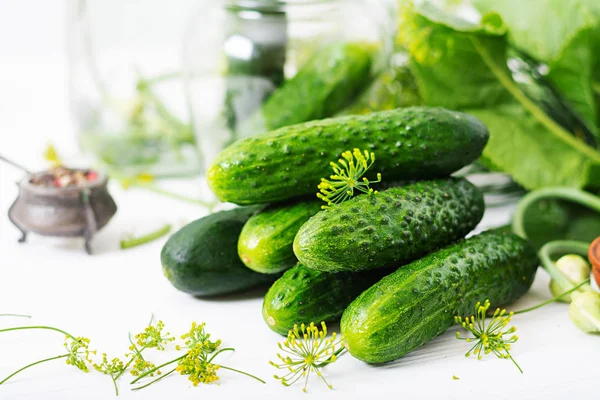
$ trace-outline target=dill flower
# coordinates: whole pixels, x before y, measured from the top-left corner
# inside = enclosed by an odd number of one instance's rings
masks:
[[[474,354],[480,361],[484,355],[493,354],[502,359],[510,359],[522,374],[523,372],[521,368],[512,357],[510,353],[511,345],[518,341],[518,336],[514,335],[517,329],[514,327],[507,328],[513,316],[512,312],[506,314],[506,310],[498,308],[494,313],[490,323],[486,326],[486,315],[490,305],[489,299],[482,304],[479,302],[475,305],[476,312],[475,316],[463,318],[459,316],[455,316],[455,322],[471,333],[475,337],[462,337],[460,332],[455,333],[457,339],[464,340],[468,343],[475,342],[475,345],[465,354],[466,358]]]
[[[327,328],[324,322],[321,323],[321,330],[312,322],[307,326],[303,323],[299,329],[297,325],[289,331],[286,341],[277,344],[283,354],[276,354],[282,363],[268,362],[277,369],[288,370],[287,374],[282,376],[274,375],[274,378],[281,381],[284,386],[291,386],[302,378],[305,379],[303,391],[305,392],[310,374],[314,372],[317,376],[321,378],[331,390],[333,386],[329,384],[321,372],[321,368],[336,361],[339,356],[346,350],[341,338],[334,332],[331,337],[327,338]]]
[[[369,181],[366,177],[363,177],[375,162],[375,153],[366,151],[362,152],[355,148],[353,152],[349,151],[344,152],[338,162],[330,162],[334,174],[327,179],[323,178],[318,186],[320,193],[317,193],[317,197],[328,204],[322,208],[327,208],[333,204],[338,204],[345,201],[354,196],[356,190],[363,193],[371,194],[378,193],[368,186],[373,183],[377,183],[381,182],[381,174],[377,173],[377,180],[373,181]]]
[[[89,345],[90,341],[88,338],[80,337],[74,338],[70,336],[66,336],[64,346],[67,351],[66,360],[66,364],[74,366],[85,373],[89,372],[88,364],[92,363],[90,355],[97,353],[94,351],[89,351]]]
[[[159,320],[156,325],[149,325],[145,328],[143,332],[139,333],[134,336],[136,340],[137,345],[146,348],[155,348],[160,351],[165,350],[165,346],[176,339],[168,333],[163,334],[164,324],[162,320]]]

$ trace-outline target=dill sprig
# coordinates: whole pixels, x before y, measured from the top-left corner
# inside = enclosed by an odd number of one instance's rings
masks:
[[[491,303],[487,299],[484,303],[478,302],[475,307],[476,311],[476,315],[465,318],[458,316],[455,317],[455,322],[471,333],[475,337],[462,337],[460,332],[456,332],[456,338],[468,342],[475,342],[475,345],[465,354],[466,358],[474,354],[480,361],[484,355],[493,354],[502,359],[510,359],[522,374],[524,372],[514,359],[510,353],[511,345],[518,341],[518,336],[514,335],[517,329],[514,327],[507,328],[513,316],[513,311],[507,314],[506,310],[498,308],[494,313],[489,324],[486,325],[486,315]]]
[[[164,323],[160,319],[155,325],[152,318],[150,322],[144,331],[133,336],[130,333],[129,338],[130,345],[129,350],[130,352],[125,355],[125,362],[118,358],[113,358],[110,362],[106,353],[102,353],[102,362],[92,364],[96,370],[111,377],[117,395],[119,394],[117,380],[128,370],[132,376],[139,376],[151,370],[150,376],[160,375],[161,371],[156,368],[155,364],[145,358],[144,351],[148,349],[155,349],[159,351],[165,351],[167,345],[176,339],[169,333],[163,333],[164,327]]]
[[[193,322],[189,331],[180,337],[184,341],[184,345],[176,345],[177,350],[185,350],[184,354],[172,360],[151,369],[141,374],[130,383],[135,384],[144,378],[152,375],[161,368],[165,367],[169,365],[177,364],[174,368],[157,378],[148,383],[133,389],[138,390],[145,388],[176,372],[186,376],[195,387],[201,383],[208,384],[215,382],[219,379],[217,371],[221,369],[225,369],[245,375],[264,383],[266,382],[255,376],[245,372],[213,362],[218,355],[227,351],[234,351],[233,348],[220,348],[222,341],[219,339],[212,342],[210,333],[206,332],[205,323],[198,324]]]
[[[30,368],[43,363],[61,359],[66,359],[66,364],[71,365],[86,373],[89,372],[88,364],[92,362],[90,356],[96,352],[89,350],[90,339],[82,337],[76,337],[61,329],[48,326],[22,326],[10,328],[1,329],[0,333],[24,330],[48,330],[60,333],[65,336],[64,347],[68,352],[56,356],[36,361],[25,366],[12,373],[0,381],[0,386],[18,374]]]
[[[334,173],[328,179],[322,178],[318,188],[321,193],[317,193],[317,197],[328,204],[322,207],[325,209],[334,204],[338,204],[345,201],[354,196],[356,191],[368,194],[373,194],[377,193],[368,185],[381,182],[381,174],[377,173],[377,180],[371,182],[364,176],[375,162],[375,153],[364,150],[363,152],[356,148],[352,151],[345,151],[337,162],[330,163]]]
[[[283,343],[278,343],[278,346],[282,353],[276,354],[281,363],[269,362],[274,367],[281,370],[288,370],[287,374],[282,376],[274,375],[274,378],[281,381],[284,386],[290,386],[294,384],[304,377],[304,384],[303,391],[306,392],[308,381],[310,374],[314,372],[332,390],[332,385],[326,380],[322,373],[321,369],[326,366],[336,361],[339,356],[346,350],[341,337],[338,338],[335,332],[332,333],[331,337],[327,338],[327,328],[325,322],[321,322],[321,330],[312,322],[307,326],[303,323],[299,329],[297,324],[293,330],[289,331],[287,338]]]

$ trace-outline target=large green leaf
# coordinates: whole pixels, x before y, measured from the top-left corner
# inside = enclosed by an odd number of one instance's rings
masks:
[[[502,0],[475,0],[474,4],[483,13],[493,12],[500,14],[508,29],[510,41],[518,48],[538,60],[547,64],[549,68],[548,78],[562,95],[567,99],[592,131],[598,134],[598,110],[593,88],[599,58],[597,52],[600,48],[596,42],[598,35],[600,10],[597,0]]]
[[[531,188],[547,186],[563,186],[582,187],[587,186],[600,187],[600,161],[595,157],[591,157],[578,147],[566,145],[561,138],[551,134],[545,127],[519,104],[514,103],[490,108],[470,109],[466,111],[480,118],[492,133],[484,154],[484,160],[512,175],[516,181],[526,188]]]
[[[400,40],[412,56],[411,66],[424,102],[429,105],[440,105],[450,108],[466,110],[480,117],[487,124],[492,136],[485,152],[485,157],[489,163],[512,175],[514,179],[529,189],[554,185],[600,188],[600,154],[572,135],[554,121],[522,93],[506,66],[506,38],[497,14],[486,14],[480,25],[456,23],[455,17],[441,18],[439,12],[432,12],[429,5],[424,9],[421,2],[405,4],[401,13]]]
[[[475,107],[498,104],[508,99],[509,94],[482,61],[480,55],[475,51],[472,38],[476,36],[489,47],[498,64],[505,64],[506,43],[503,26],[497,24],[498,20],[490,19],[488,24],[476,25],[442,12],[425,2],[415,5],[408,3],[403,6],[400,13],[400,27],[399,40],[406,46],[412,57],[410,65],[415,75],[422,99],[427,105],[455,108]]]

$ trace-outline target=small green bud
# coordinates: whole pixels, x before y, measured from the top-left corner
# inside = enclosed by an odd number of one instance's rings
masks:
[[[591,268],[584,258],[578,255],[574,255],[566,255],[560,258],[556,263],[557,267],[574,286],[579,284],[590,278],[590,272]],[[573,288],[571,287],[563,287],[555,281],[551,279],[549,287],[552,294],[555,298],[561,294]],[[569,303],[572,301],[572,295],[568,294],[561,297],[558,301]]]
[[[574,293],[572,296],[573,299],[570,306],[569,315],[574,324],[581,330],[587,333],[600,333],[600,294],[595,292],[586,292],[582,293]]]

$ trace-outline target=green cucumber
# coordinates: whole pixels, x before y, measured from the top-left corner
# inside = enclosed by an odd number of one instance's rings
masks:
[[[513,234],[490,231],[454,244],[398,269],[364,292],[345,310],[341,322],[341,330],[347,349],[354,357],[369,363],[382,363],[400,358],[444,332],[454,324],[454,316],[468,316],[473,314],[476,303],[489,300],[493,307],[505,305],[521,297],[531,286],[539,263],[534,249],[524,240]]]
[[[358,295],[392,271],[387,269],[382,269],[374,271],[331,273],[326,273],[313,270],[300,264],[285,272],[272,286],[264,299],[262,311],[263,317],[269,328],[285,336],[296,324],[309,323],[331,322],[339,320],[344,310]]]
[[[371,82],[373,59],[377,50],[376,46],[366,43],[333,43],[320,48],[313,49],[314,54],[298,71],[296,75],[274,91],[265,102],[260,110],[246,122],[242,124],[239,130],[242,137],[247,137],[291,125],[332,116],[345,107]]]
[[[376,194],[359,196],[320,212],[301,227],[294,241],[293,248],[298,259],[307,267],[326,272],[333,272],[347,270],[353,271],[385,267],[398,266],[416,259],[440,247],[454,242],[464,237],[480,222],[484,212],[483,196],[475,186],[460,177],[441,180],[415,182],[402,187],[387,189]]]
[[[374,166],[366,176],[374,180],[378,171],[386,181],[418,179],[428,179],[447,176],[475,160],[480,156],[489,136],[487,129],[479,120],[466,114],[438,108],[414,107],[362,115],[342,117],[310,122],[284,128],[268,133],[236,142],[219,154],[207,173],[208,184],[221,201],[243,204],[267,203],[316,193],[320,179],[331,175],[330,162],[337,160],[344,151],[356,148],[373,151],[377,157]]]
[[[292,248],[294,238],[302,225],[311,217],[322,209],[323,201],[316,200],[303,200],[287,204],[279,204],[268,207],[250,218],[243,228],[238,241],[238,252],[239,256],[246,266],[254,271],[267,274],[280,272],[289,269],[298,263]]]
[[[261,274],[250,270],[242,263],[237,254],[237,246],[238,238],[244,224],[260,208],[254,207],[246,207],[216,213],[192,222],[171,236],[160,253],[164,276],[179,290],[199,297],[221,295],[249,289],[260,284],[273,282],[278,276]]]

